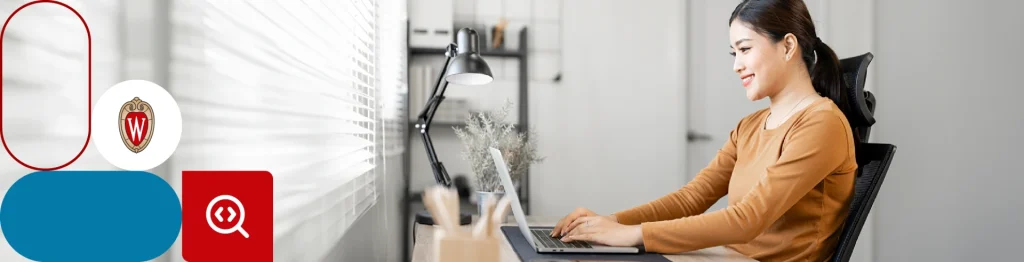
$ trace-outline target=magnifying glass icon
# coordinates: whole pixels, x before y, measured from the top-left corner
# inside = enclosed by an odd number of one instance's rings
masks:
[[[223,234],[230,234],[237,231],[243,235],[246,239],[250,236],[242,227],[245,216],[244,206],[242,204],[238,199],[230,195],[220,195],[210,201],[206,210],[206,219],[210,227],[216,232]],[[224,229],[216,226],[212,220],[211,211],[215,203],[222,200],[227,200],[233,202],[239,209],[238,214],[238,222],[232,227],[228,229]],[[217,209],[214,215],[220,222],[224,219],[222,215],[223,207]],[[234,219],[236,215],[231,207],[227,207],[229,215],[227,219],[229,223]]]

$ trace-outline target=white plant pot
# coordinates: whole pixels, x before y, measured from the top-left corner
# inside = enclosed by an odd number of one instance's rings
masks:
[[[477,191],[476,194],[478,211],[477,216],[484,214],[485,207],[485,203],[491,198],[495,198],[495,203],[504,197],[504,193],[491,192],[481,191]],[[508,215],[502,218],[501,223],[507,223],[508,219]],[[505,214],[511,214],[511,211],[510,211]]]

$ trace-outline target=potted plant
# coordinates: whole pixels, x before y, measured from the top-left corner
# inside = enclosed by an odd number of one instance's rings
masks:
[[[500,150],[510,170],[510,177],[518,189],[521,176],[526,173],[531,164],[539,162],[543,159],[537,155],[536,139],[532,132],[517,132],[515,125],[505,121],[512,104],[510,100],[498,111],[483,111],[472,114],[466,121],[465,127],[455,127],[455,132],[462,142],[463,146],[462,156],[470,165],[476,181],[476,200],[478,207],[478,211],[482,211],[487,199],[492,198],[499,199],[504,196],[505,192],[488,148],[494,147]]]

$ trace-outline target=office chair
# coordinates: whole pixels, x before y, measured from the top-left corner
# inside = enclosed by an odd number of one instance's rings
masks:
[[[873,59],[873,54],[869,52],[861,55],[840,60],[840,68],[844,79],[849,87],[847,96],[851,111],[847,113],[847,117],[854,132],[859,135],[859,142],[867,142],[871,127],[875,122],[873,114],[875,106],[875,98],[872,93],[868,91],[864,91],[864,87],[866,83],[867,70],[868,66]]]
[[[895,144],[867,143],[871,127],[875,122],[873,115],[875,107],[875,97],[869,92],[863,90],[867,73],[867,68],[873,57],[870,52],[859,56],[841,59],[840,64],[844,79],[849,86],[848,99],[851,109],[846,115],[854,132],[859,136],[857,143],[856,154],[858,165],[855,181],[854,195],[850,205],[849,213],[844,223],[837,247],[831,260],[843,262],[849,261],[860,233],[890,165],[896,149]]]

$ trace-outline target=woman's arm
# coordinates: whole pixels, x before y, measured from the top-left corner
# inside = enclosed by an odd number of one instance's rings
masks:
[[[714,203],[727,194],[729,182],[737,158],[736,147],[736,140],[739,127],[730,132],[729,138],[711,162],[697,174],[694,179],[678,190],[648,203],[611,215],[617,222],[627,225],[635,225],[639,223],[674,219],[701,214],[711,207]]]
[[[766,168],[766,174],[739,202],[724,209],[704,214],[667,221],[645,223],[641,226],[643,242],[648,251],[670,253],[685,252],[715,246],[750,242],[772,224],[828,175],[840,168],[850,168],[843,164],[853,152],[849,140],[852,135],[841,118],[831,113],[820,113],[810,116],[800,123],[786,139],[781,156],[776,163]]]

